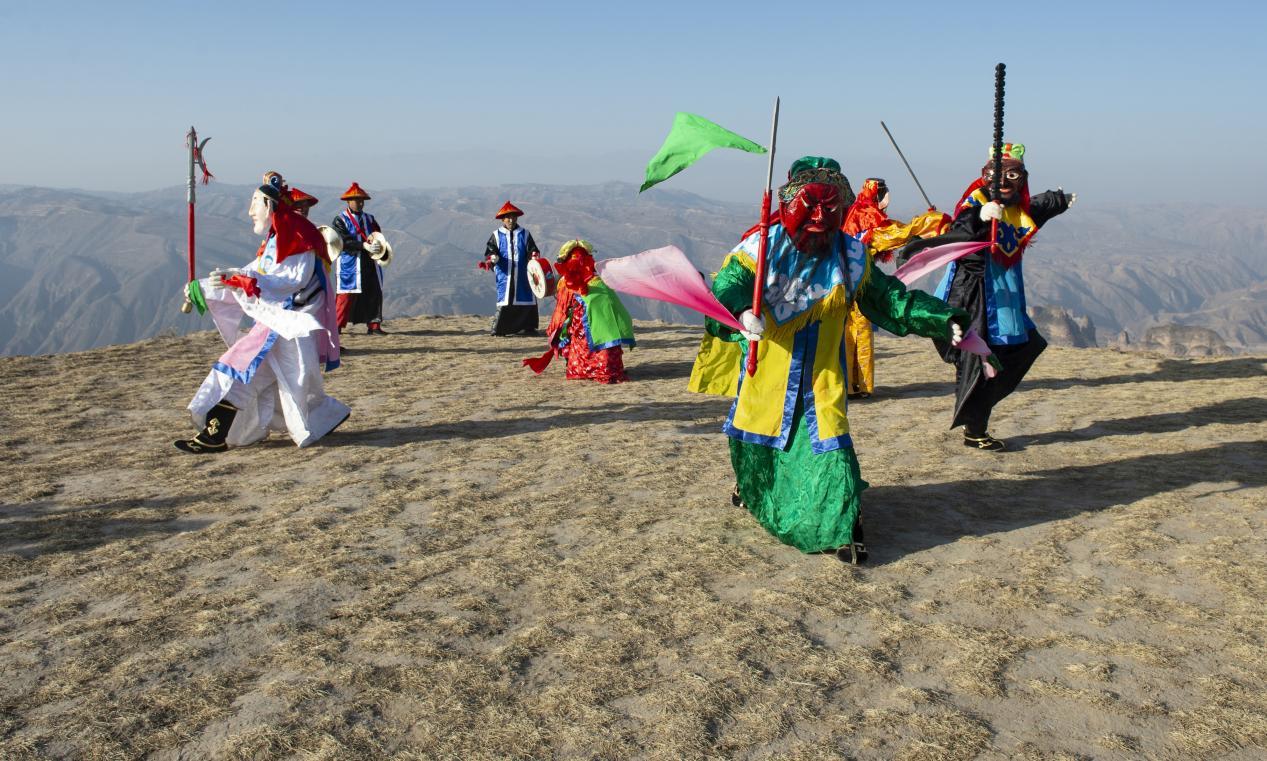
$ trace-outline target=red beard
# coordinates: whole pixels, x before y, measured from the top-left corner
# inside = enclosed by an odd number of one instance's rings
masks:
[[[812,183],[801,189],[791,201],[780,201],[780,216],[783,224],[797,249],[806,252],[817,252],[830,245],[831,237],[841,229],[845,210],[839,189],[831,185],[820,183]]]
[[[564,280],[568,288],[582,294],[588,293],[587,282],[596,275],[594,260],[592,256],[582,248],[575,248],[571,254],[564,260],[556,262],[555,270]]]

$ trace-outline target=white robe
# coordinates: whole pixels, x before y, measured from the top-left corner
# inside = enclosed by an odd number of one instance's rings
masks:
[[[217,362],[188,406],[197,429],[204,427],[207,413],[222,400],[238,408],[226,440],[230,447],[247,445],[265,438],[271,430],[285,431],[300,448],[318,441],[351,414],[348,406],[324,393],[322,368],[318,353],[318,336],[323,327],[318,317],[330,292],[327,287],[302,307],[289,308],[290,298],[308,283],[318,265],[312,252],[292,255],[279,264],[275,260],[275,239],[270,239],[263,253],[240,270],[256,279],[262,294],[257,298],[248,298],[240,289],[221,286],[217,277],[200,282],[210,313],[227,346],[246,339],[247,331],[238,328],[244,314],[274,332],[247,374],[237,373]]]

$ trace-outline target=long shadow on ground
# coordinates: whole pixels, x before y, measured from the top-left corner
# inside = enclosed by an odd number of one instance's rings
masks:
[[[1063,442],[1084,441],[1107,436],[1174,432],[1216,423],[1243,424],[1267,421],[1267,399],[1253,397],[1240,399],[1227,400],[1186,411],[1160,413],[1127,418],[1098,421],[1079,429],[1018,436],[1008,438],[1009,448],[1019,450],[1031,446]]]
[[[134,510],[153,510],[170,511],[202,498],[191,495],[186,496],[152,499],[123,499],[84,506],[64,507],[53,501],[46,501],[16,505],[0,505],[0,554],[9,553],[28,558],[45,554],[86,550],[116,541],[157,533],[176,533],[201,529],[213,520],[195,518],[173,519],[169,517],[128,517],[127,513]]]
[[[356,432],[340,433],[323,440],[323,446],[362,446],[391,447],[413,442],[452,439],[477,440],[532,434],[565,428],[628,422],[663,421],[684,421],[692,424],[678,429],[683,433],[710,433],[719,430],[721,420],[730,408],[729,399],[702,398],[697,402],[681,402],[616,406],[590,409],[557,411],[540,407],[510,408],[498,410],[505,417],[489,420],[467,420],[426,425],[379,428]],[[710,420],[706,426],[698,422],[702,419]]]
[[[1156,370],[1095,378],[1025,378],[1017,390],[1058,390],[1157,381],[1181,382],[1193,380],[1209,380],[1262,377],[1267,379],[1267,361],[1260,358],[1242,357],[1206,363],[1197,363],[1184,359],[1163,359]],[[954,368],[947,365],[945,381],[929,381],[900,385],[885,385],[881,376],[880,393],[886,397],[913,398],[954,395]]]
[[[457,329],[421,329],[419,330],[393,330],[390,335],[413,336],[438,336],[461,335],[487,335],[487,331],[478,329],[465,330]]]
[[[682,378],[689,378],[693,365],[693,361],[674,361],[639,363],[631,358],[625,363],[631,381]]]
[[[1267,486],[1267,441],[1241,441],[1225,443],[1197,451],[1147,455],[1091,465],[1068,466],[1033,472],[1020,479],[973,479],[933,484],[883,486],[867,489],[863,501],[872,562],[884,563],[966,537],[999,533],[1135,502],[1162,493],[1203,483],[1235,485],[1229,489],[1212,487],[1212,492]]]
[[[385,346],[361,347],[363,346],[344,347],[344,351],[351,359],[360,356],[403,354],[455,353],[467,355],[477,353],[482,355],[497,354],[522,354],[527,355],[532,353],[532,349],[527,347],[516,347],[512,346],[492,348],[488,347],[448,347],[422,346]]]

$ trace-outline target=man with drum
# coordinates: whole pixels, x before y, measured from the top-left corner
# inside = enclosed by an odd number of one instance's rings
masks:
[[[539,322],[537,302],[531,288],[528,272],[528,263],[535,257],[541,256],[539,250],[530,233],[518,225],[518,219],[524,212],[507,201],[494,216],[503,223],[489,238],[481,267],[492,270],[495,276],[497,291],[497,308],[491,324],[490,335],[504,336],[520,333],[527,335],[537,335]]]
[[[383,297],[382,282],[382,265],[386,263],[389,249],[381,234],[381,229],[375,218],[364,210],[364,205],[371,198],[355,181],[341,197],[348,205],[330,224],[342,240],[342,252],[338,258],[337,301],[338,326],[340,331],[349,323],[366,323],[368,335],[382,336],[387,334],[381,329]]]

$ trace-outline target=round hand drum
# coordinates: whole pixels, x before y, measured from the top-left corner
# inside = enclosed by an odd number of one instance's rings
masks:
[[[527,275],[531,291],[538,300],[556,295],[556,275],[546,260],[539,257],[533,257],[526,265]]]

